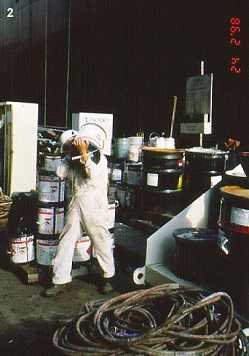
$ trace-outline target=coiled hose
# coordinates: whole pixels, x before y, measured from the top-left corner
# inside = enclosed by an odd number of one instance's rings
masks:
[[[108,300],[98,300],[84,305],[84,312],[75,319],[59,327],[55,332],[53,338],[53,344],[62,354],[75,356],[86,355],[138,355],[189,356],[209,355],[232,356],[248,355],[248,348],[246,338],[241,331],[240,323],[234,315],[234,309],[232,300],[229,295],[223,292],[214,293],[208,296],[203,296],[200,290],[178,288],[176,285],[163,284],[149,289],[126,293]]]

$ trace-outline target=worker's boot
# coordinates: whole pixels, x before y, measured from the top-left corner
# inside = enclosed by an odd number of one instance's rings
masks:
[[[49,288],[45,290],[44,295],[44,296],[48,297],[52,297],[62,293],[67,289],[68,285],[68,283],[66,284],[55,284]]]
[[[113,292],[114,290],[113,281],[114,283],[114,277],[110,277],[112,278],[103,278],[103,282],[99,289],[99,292],[102,294],[108,294]]]

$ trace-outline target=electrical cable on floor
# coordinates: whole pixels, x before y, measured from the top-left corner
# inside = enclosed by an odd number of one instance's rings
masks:
[[[249,351],[246,336],[242,333],[240,323],[234,314],[234,309],[231,297],[224,292],[217,292],[205,297],[200,290],[179,288],[175,285],[164,284],[152,288],[123,294],[108,300],[98,300],[84,305],[84,312],[75,319],[59,327],[55,332],[53,338],[53,343],[57,350],[66,355],[167,355],[171,356],[224,355],[236,356],[248,355]]]

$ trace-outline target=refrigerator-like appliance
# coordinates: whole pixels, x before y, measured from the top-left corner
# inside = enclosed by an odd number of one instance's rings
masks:
[[[5,194],[10,196],[12,193],[25,192],[36,189],[37,155],[37,142],[38,120],[38,105],[39,104],[7,101],[0,103],[0,186]]]

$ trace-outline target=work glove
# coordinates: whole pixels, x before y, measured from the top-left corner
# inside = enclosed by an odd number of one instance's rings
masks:
[[[73,141],[73,145],[75,146],[79,153],[81,157],[81,162],[83,163],[87,161],[89,156],[88,147],[89,149],[89,142],[81,137],[77,136],[78,137],[75,137]]]

